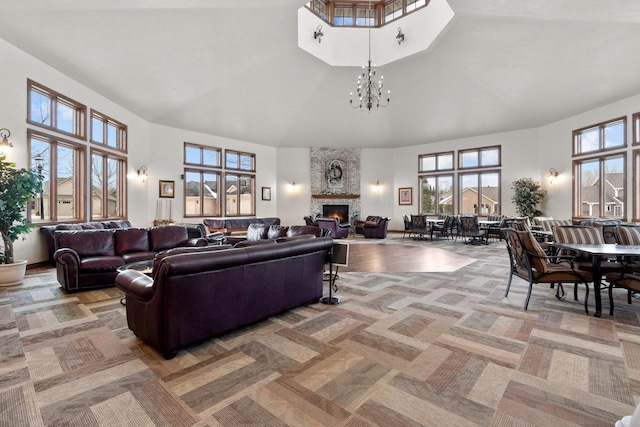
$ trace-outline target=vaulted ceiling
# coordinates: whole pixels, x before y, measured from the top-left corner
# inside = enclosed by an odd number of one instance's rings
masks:
[[[632,0],[448,0],[455,16],[429,49],[380,68],[393,95],[390,107],[369,113],[351,109],[348,102],[359,68],[330,66],[297,47],[297,12],[305,0],[112,0],[108,1],[60,0],[20,1],[0,0],[0,37],[150,122],[279,147],[335,146],[380,148],[405,146],[540,126],[640,92],[638,42],[640,38],[640,2]]]

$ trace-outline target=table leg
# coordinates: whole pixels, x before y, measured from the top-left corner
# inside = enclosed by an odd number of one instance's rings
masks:
[[[593,282],[595,298],[595,317],[601,317],[601,296],[600,292],[601,288],[600,258],[600,255],[593,254],[592,257],[592,268]]]

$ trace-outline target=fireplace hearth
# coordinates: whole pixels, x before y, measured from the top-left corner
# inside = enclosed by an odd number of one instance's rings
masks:
[[[337,218],[340,223],[349,223],[349,205],[322,205],[323,212],[322,217],[333,218]]]

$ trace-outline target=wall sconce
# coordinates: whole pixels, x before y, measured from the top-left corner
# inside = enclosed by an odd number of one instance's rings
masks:
[[[8,129],[4,128],[0,129],[0,137],[2,138],[0,142],[0,155],[7,156],[12,150],[14,146],[13,145],[8,139],[8,138],[11,134],[11,133]]]
[[[322,26],[320,25],[319,24],[314,32],[314,39],[318,39],[318,43],[321,43],[321,39],[324,35],[322,31]]]
[[[558,172],[554,168],[550,168],[547,177],[549,184],[553,184],[553,183],[558,176]]]
[[[374,188],[377,193],[380,193],[381,189],[380,182],[379,184],[379,180],[377,180],[375,185]]]
[[[142,183],[145,183],[148,176],[147,167],[145,166],[141,166],[138,170],[137,172],[138,178]]]
[[[294,192],[297,190],[297,185],[295,181],[296,180],[293,180],[291,186],[291,191]]]
[[[398,27],[398,34],[396,35],[396,39],[399,45],[405,40],[405,36],[402,32],[402,31],[400,27]]]

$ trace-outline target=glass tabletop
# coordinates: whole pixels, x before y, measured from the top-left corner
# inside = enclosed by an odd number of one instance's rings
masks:
[[[152,272],[153,264],[153,260],[145,260],[126,264],[117,268],[117,271],[121,272],[128,270],[134,270],[139,271],[145,274],[150,276]]]

